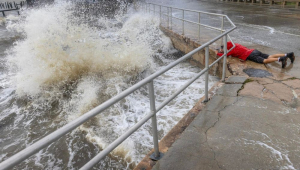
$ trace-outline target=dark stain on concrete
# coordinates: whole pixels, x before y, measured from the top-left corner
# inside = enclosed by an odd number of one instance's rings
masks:
[[[248,76],[253,77],[261,77],[259,78],[273,76],[271,73],[265,70],[250,68],[246,68],[248,69],[244,69],[243,72],[245,72]]]

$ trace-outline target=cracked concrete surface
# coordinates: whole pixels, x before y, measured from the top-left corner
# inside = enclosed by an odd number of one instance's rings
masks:
[[[298,79],[276,80],[271,77],[267,77],[269,78],[249,78],[252,82],[245,84],[243,90],[238,94],[241,96],[253,96],[275,102],[291,108],[295,110],[299,110],[300,108],[299,102],[300,80]]]
[[[156,163],[153,169],[173,169],[187,170],[194,169],[200,170],[219,169],[237,170],[244,169],[300,169],[300,135],[300,116],[298,102],[298,97],[300,97],[300,79],[280,79],[275,75],[274,77],[262,78],[255,78],[251,77],[243,84],[236,83],[236,77],[233,78],[217,90],[216,94],[206,105],[190,125],[186,129],[180,137],[169,149],[162,159]]]

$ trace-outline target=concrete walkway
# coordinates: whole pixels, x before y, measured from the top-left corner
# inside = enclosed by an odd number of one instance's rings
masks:
[[[153,169],[170,170],[188,170],[195,169],[199,170],[220,169],[236,170],[247,169],[300,169],[300,108],[298,105],[298,97],[300,97],[300,80],[287,76],[278,76],[273,74],[273,76],[260,78],[256,77],[245,77],[231,76],[222,87],[217,90],[216,93],[193,121],[167,151],[162,159],[157,162]]]

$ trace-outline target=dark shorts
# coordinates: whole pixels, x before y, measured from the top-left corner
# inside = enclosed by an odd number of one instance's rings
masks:
[[[263,60],[268,58],[270,56],[267,54],[265,54],[257,50],[255,50],[247,57],[247,61],[248,60],[258,63],[263,63]]]

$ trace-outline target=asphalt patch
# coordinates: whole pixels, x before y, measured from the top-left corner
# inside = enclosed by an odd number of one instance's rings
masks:
[[[260,77],[260,78],[264,77],[273,76],[271,73],[265,70],[260,69],[248,68],[246,69],[244,69],[243,72],[245,72],[248,76],[253,77]]]

